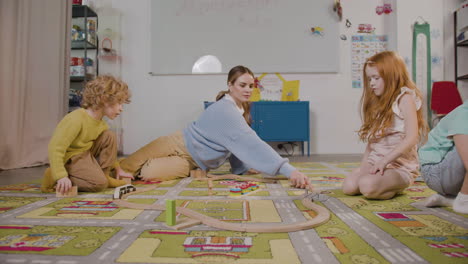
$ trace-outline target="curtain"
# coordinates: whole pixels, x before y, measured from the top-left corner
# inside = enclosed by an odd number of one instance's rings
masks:
[[[0,169],[9,169],[34,166],[47,163],[47,146],[54,129],[66,112],[68,106],[70,39],[71,17],[71,1],[53,0],[0,0],[0,134]]]

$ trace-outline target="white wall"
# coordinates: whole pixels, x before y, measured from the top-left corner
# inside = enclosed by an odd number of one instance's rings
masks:
[[[150,0],[130,1],[123,0],[103,1],[93,0],[89,4],[97,9],[105,3],[122,12],[122,77],[129,85],[132,91],[132,103],[126,106],[123,115],[124,153],[129,154],[154,139],[185,127],[188,123],[196,119],[203,110],[203,100],[213,100],[217,92],[226,88],[226,75],[178,76],[149,76],[151,45],[150,47]],[[359,142],[355,132],[360,127],[359,102],[362,89],[351,88],[350,61],[350,37],[356,34],[358,23],[369,23],[376,27],[375,35],[386,34],[396,28],[398,32],[389,33],[390,38],[398,36],[396,45],[406,54],[411,47],[411,38],[404,27],[408,27],[423,10],[443,10],[443,0],[423,0],[397,1],[399,13],[397,18],[406,20],[404,24],[396,23],[393,18],[375,14],[376,5],[382,5],[384,1],[366,0],[348,0],[341,1],[343,8],[343,20],[340,24],[340,32],[348,37],[347,41],[338,40],[340,44],[340,72],[336,74],[282,74],[286,80],[301,80],[300,99],[310,101],[311,130],[311,154],[348,154],[361,153],[365,146]],[[424,11],[423,16],[430,23],[435,23],[443,30],[442,23],[444,12],[432,16],[428,11]],[[352,28],[346,28],[345,23],[346,17],[352,22]],[[405,2],[418,2],[418,9]],[[437,45],[440,54],[443,54],[442,45]],[[395,0],[385,2],[395,4]],[[400,36],[399,31],[405,32]],[[406,12],[401,11],[407,8]]]

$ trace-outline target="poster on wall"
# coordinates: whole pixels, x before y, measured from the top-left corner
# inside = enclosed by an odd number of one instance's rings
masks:
[[[351,68],[352,88],[363,88],[362,71],[366,59],[379,52],[387,50],[388,40],[387,35],[352,35],[351,56]]]

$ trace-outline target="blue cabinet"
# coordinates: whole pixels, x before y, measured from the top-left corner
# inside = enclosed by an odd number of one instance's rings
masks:
[[[309,118],[309,102],[307,101],[288,102],[278,101],[260,101],[258,102],[253,102],[251,107],[252,127],[261,139],[268,142],[302,142],[302,153],[304,156],[304,143],[307,142],[307,153],[310,157],[310,141]],[[213,102],[205,102],[205,108],[211,104]]]

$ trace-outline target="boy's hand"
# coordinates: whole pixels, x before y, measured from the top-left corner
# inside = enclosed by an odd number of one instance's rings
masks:
[[[68,177],[64,177],[57,181],[56,190],[60,192],[61,194],[65,194],[66,193],[70,190],[72,186],[72,182],[71,181]]]
[[[116,170],[116,177],[117,179],[126,178],[132,178],[130,179],[134,180],[134,176],[131,174],[123,170],[119,167],[117,167]]]
[[[289,180],[290,180],[291,185],[297,188],[301,188],[303,189],[308,188],[312,191],[313,188],[309,178],[304,174],[297,170],[296,170],[292,172]]]

